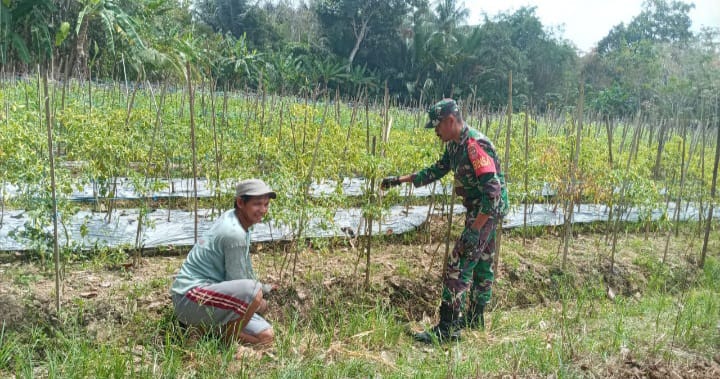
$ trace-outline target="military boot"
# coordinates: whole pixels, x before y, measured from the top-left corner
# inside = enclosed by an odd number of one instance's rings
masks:
[[[439,310],[440,315],[440,319],[438,324],[429,330],[413,335],[416,341],[422,342],[430,344],[436,341],[442,343],[447,341],[460,339],[462,326],[458,311],[453,311],[449,305],[442,303]]]
[[[485,330],[484,313],[485,304],[471,303],[469,307],[468,311],[463,317],[462,324],[467,328],[476,329],[480,329]]]

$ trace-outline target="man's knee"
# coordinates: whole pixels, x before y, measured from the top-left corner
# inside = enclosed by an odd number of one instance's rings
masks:
[[[274,332],[272,328],[272,327],[269,328],[264,330],[256,335],[259,344],[265,345],[269,345],[273,343],[274,339]]]

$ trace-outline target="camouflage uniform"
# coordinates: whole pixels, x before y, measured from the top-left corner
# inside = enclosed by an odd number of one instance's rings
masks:
[[[471,303],[483,305],[490,301],[492,284],[494,280],[492,262],[495,250],[496,225],[507,212],[508,202],[504,175],[501,170],[500,160],[493,145],[485,135],[464,125],[461,133],[460,142],[449,141],[441,159],[432,165],[414,174],[412,180],[414,186],[422,186],[442,178],[451,170],[455,173],[455,192],[463,198],[463,204],[467,210],[464,233],[458,240],[448,260],[441,301],[446,304],[455,312],[463,312],[467,294],[469,288]],[[430,121],[426,127],[435,127],[440,119],[458,108],[453,100],[444,100],[429,109]],[[470,156],[478,146],[483,150],[482,157],[491,159],[496,173],[486,173],[478,175]],[[463,237],[474,222],[479,212],[491,216],[479,232],[480,238],[477,244],[470,243]]]

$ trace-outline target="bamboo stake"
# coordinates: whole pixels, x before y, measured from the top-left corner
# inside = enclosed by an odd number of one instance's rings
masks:
[[[383,143],[380,154],[384,158],[386,153],[385,147],[389,143],[390,133],[392,126],[393,120],[389,113],[390,108],[389,99],[389,91],[387,87],[387,81],[386,84],[385,95],[383,111],[384,118],[384,122],[382,130],[382,141]],[[375,148],[373,148],[373,157],[375,154]]]
[[[612,216],[612,206],[609,220],[613,223],[611,224],[612,232],[612,240],[610,265],[610,274],[614,271],[615,256],[617,249],[618,232],[623,213],[628,210],[628,205],[625,200],[626,192],[629,181],[625,178],[623,178],[620,193],[620,198],[618,202],[618,210],[614,222]],[[625,171],[629,173],[632,161],[632,150],[628,156]]]
[[[220,165],[222,158],[221,151],[219,145],[219,141],[217,129],[216,114],[216,96],[217,80],[213,79],[211,83],[210,105],[211,107],[211,124],[213,136],[213,143],[215,158],[215,172],[216,186],[214,199],[215,201],[212,208],[211,213],[212,215],[217,208],[219,214],[220,203]]]
[[[127,130],[132,111],[134,105],[134,101],[138,90],[139,88],[139,83],[136,83],[131,94],[126,106],[126,118],[124,122],[124,123],[126,130]]]
[[[709,212],[705,228],[705,232],[699,265],[700,268],[704,268],[707,252],[707,248],[714,210],[714,201],[717,197],[717,185],[718,169],[720,161],[720,123],[718,117],[718,108],[717,93],[716,95],[715,122],[717,138],[715,149],[715,155],[711,188]]]
[[[441,277],[441,281],[444,281],[447,271],[448,262],[450,251],[451,237],[451,233],[453,224],[454,206],[456,199],[456,193],[454,187],[454,181],[451,190],[451,198],[449,207],[448,226],[446,232],[445,249],[443,262],[442,263],[443,269]],[[432,264],[429,266],[432,267]]]
[[[670,184],[674,184],[676,172],[673,172],[672,177],[669,184],[667,179],[665,182],[665,187],[668,188],[666,196],[665,213],[667,214],[669,210],[669,205],[671,200],[672,194],[670,190]],[[665,244],[663,256],[661,263],[664,265],[666,261],[669,248],[669,243],[671,235],[671,225],[669,225],[666,232],[665,239]]]
[[[420,110],[418,113],[418,115],[416,123],[413,127],[413,129],[418,128],[420,128],[422,124],[422,119],[424,112],[423,113],[424,105],[424,97],[425,93],[424,92],[424,87],[420,92],[420,96],[418,102],[418,107]]]
[[[266,102],[266,98],[267,94],[263,86],[262,76],[263,78],[263,73],[261,70],[259,80],[259,88],[261,100],[260,106],[262,107],[261,112],[260,125],[258,143],[258,155],[257,159],[259,164],[262,158],[264,149],[263,142],[264,133],[265,129],[265,124],[266,120],[265,118]],[[257,118],[257,108],[256,109],[256,120]],[[257,107],[257,102],[255,106]]]
[[[4,204],[5,206],[4,189],[5,183],[4,180],[0,183],[0,227],[2,227],[4,219]],[[10,115],[10,109],[8,97],[6,97],[4,102],[5,120],[6,126],[9,125]],[[5,83],[4,79],[0,81],[0,90],[4,90],[3,88]],[[2,70],[4,76],[4,67]]]
[[[686,142],[686,135],[687,123],[683,123],[682,131],[682,135],[680,143],[681,145],[681,155],[680,176],[680,180],[678,193],[676,201],[676,205],[674,221],[675,227],[674,233],[676,238],[679,236],[679,228],[682,196],[683,196],[685,177],[685,164]],[[676,121],[679,125],[679,114]]]
[[[367,95],[367,87],[364,89],[365,95],[363,95],[363,89],[359,87],[352,109],[350,121],[348,124],[343,153],[343,156],[347,156],[350,144],[350,140],[351,136],[352,128],[355,122],[357,115],[358,104],[362,103]]]
[[[340,107],[341,99],[339,88],[339,87],[340,86],[336,87],[335,98],[335,115],[336,123],[341,126],[341,111]]]
[[[373,219],[372,215],[370,215],[365,219],[367,219],[366,240],[366,263],[365,278],[364,285],[366,289],[369,288],[370,272],[371,255]],[[376,155],[376,138],[377,137],[373,136],[372,141],[372,146],[371,155],[374,156]],[[370,178],[370,193],[373,194],[375,193],[375,178]],[[369,202],[372,203],[372,196],[369,198]]]
[[[52,209],[53,231],[53,251],[55,275],[55,299],[56,311],[59,316],[61,309],[61,293],[62,293],[60,273],[60,255],[58,245],[58,219],[56,189],[55,164],[54,158],[53,145],[52,116],[50,110],[50,101],[48,89],[47,69],[43,79],[45,114],[50,170]]]
[[[308,200],[313,174],[317,159],[320,144],[323,131],[324,131],[325,123],[329,105],[329,101],[325,100],[325,107],[322,118],[320,127],[318,129],[311,164],[304,184],[303,195],[304,201],[307,202]],[[300,223],[298,229],[298,243],[304,241],[302,234],[303,234],[307,216],[306,208],[304,206],[300,219]],[[291,279],[294,282],[298,257],[299,245],[295,250],[293,263],[293,267]],[[316,100],[314,103],[317,104]]]
[[[370,135],[369,114],[369,101],[365,101],[365,111],[366,131],[366,152],[370,153]],[[365,99],[368,100],[370,99]]]
[[[657,147],[655,163],[653,170],[653,173],[656,179],[660,177],[660,173],[662,152],[664,147],[667,121],[663,120],[661,123],[658,138],[658,147]]]
[[[308,113],[309,107],[308,100],[309,102],[309,97],[305,97],[305,108],[302,132],[302,136],[301,153],[304,154],[305,152],[306,139],[307,131],[306,132],[308,121]],[[313,102],[315,103],[316,98],[313,98]]]
[[[92,112],[93,105],[92,96],[91,75],[91,71],[93,69],[89,66],[87,70],[88,74],[87,81],[88,101],[88,106],[89,104],[88,111],[88,116],[91,116]]]
[[[614,162],[613,155],[614,157],[612,145],[613,147],[614,130],[614,126],[612,121],[608,115],[606,115],[605,120],[606,128],[607,132],[608,148],[608,159],[611,170]]]
[[[572,225],[574,209],[575,193],[576,178],[579,162],[579,153],[580,153],[584,111],[584,76],[581,75],[578,104],[576,129],[576,137],[573,157],[570,169],[569,197],[566,201],[567,206],[565,210],[564,237],[564,244],[562,265],[562,269],[565,270],[567,265],[567,257],[569,250],[569,246],[572,234]]]
[[[523,223],[523,246],[526,246],[527,232],[527,209],[529,185],[528,186],[529,176],[527,168],[527,164],[529,160],[529,132],[528,128],[529,124],[529,114],[528,116],[529,109],[525,112],[524,129],[524,156],[525,168],[523,176],[524,196],[523,195],[524,200]]]
[[[703,130],[701,133],[700,163],[700,180],[701,186],[705,181],[705,155],[707,139],[706,136],[706,132],[709,126],[709,122],[703,123]],[[704,205],[704,191],[700,191],[699,208],[699,214],[698,231],[698,237],[702,231],[703,223],[704,211],[703,213]]]
[[[384,84],[384,93],[382,113],[383,122],[382,141],[386,142],[387,138],[386,133],[386,128],[390,124],[389,117],[389,110],[390,106],[389,102],[390,98],[388,85],[386,80]],[[380,155],[384,157],[384,148]]]
[[[160,103],[155,102],[156,110],[155,125],[153,129],[148,155],[148,164],[145,168],[144,172],[145,180],[145,188],[142,190],[145,191],[147,186],[149,165],[152,164],[154,148],[157,134],[162,124],[162,109],[166,92],[167,82],[164,82],[161,93]],[[147,195],[144,193],[141,197],[143,206],[141,208],[139,212],[137,224],[135,247],[136,254],[135,255],[133,265],[137,266],[140,264],[141,252],[141,246],[144,218],[147,212],[146,208],[147,199]],[[147,83],[148,87],[150,90],[153,101],[155,101],[155,96],[152,87],[148,81]]]
[[[608,223],[612,229],[611,233],[605,235],[605,243],[611,240],[614,240],[616,229],[615,231],[616,224],[614,224],[615,205],[614,190],[613,183],[610,183],[610,200],[608,218]],[[613,152],[612,148],[613,134],[613,128],[608,115],[605,115],[605,122],[607,134],[608,146],[608,161],[609,169],[612,170],[614,166]],[[614,241],[611,250],[611,257],[614,257],[615,249]],[[611,270],[613,264],[614,258],[611,258]]]
[[[284,116],[285,110],[285,102],[281,97],[280,102],[279,116],[278,129],[278,141],[283,141],[283,137],[282,139],[283,133]]]
[[[504,165],[503,169],[505,177],[506,184],[509,178],[509,168],[511,135],[512,127],[513,104],[512,100],[513,82],[512,71],[509,71],[508,78],[508,96],[507,119],[507,126],[505,144]],[[498,220],[496,229],[495,248],[495,257],[493,265],[493,271],[497,273],[499,265],[501,253],[502,229],[502,220]],[[498,134],[499,136],[499,129]]]
[[[637,154],[642,136],[643,131],[642,116],[642,111],[639,107],[636,117],[636,128],[631,145],[629,155],[632,160],[637,160]]]
[[[193,196],[194,204],[193,202],[194,220],[194,243],[197,243],[198,237],[198,208],[197,185],[197,155],[196,146],[195,129],[194,106],[194,96],[192,82],[190,61],[186,62],[186,77],[188,88],[189,104],[190,126],[190,134],[192,158],[193,182]]]

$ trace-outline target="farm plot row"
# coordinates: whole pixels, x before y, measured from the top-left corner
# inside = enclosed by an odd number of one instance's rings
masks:
[[[64,233],[59,236],[59,244],[82,249],[110,247],[135,246],[145,248],[168,248],[193,245],[195,230],[194,224],[195,216],[193,212],[177,210],[156,210],[148,214],[145,220],[148,226],[138,229],[140,209],[121,209],[109,221],[107,212],[93,212],[81,211],[61,223]],[[312,218],[303,232],[303,238],[354,238],[367,232],[361,208],[336,210],[330,219]],[[450,206],[393,206],[381,221],[373,224],[372,235],[402,234],[416,229],[426,221],[430,215],[448,214]],[[565,223],[565,211],[551,204],[530,204],[526,206],[514,206],[503,222],[503,229],[540,226],[559,226]],[[0,225],[0,251],[20,251],[38,248],[36,240],[27,239],[25,226],[31,224],[29,213],[21,210],[6,211],[4,220]],[[290,240],[298,238],[296,225],[277,223],[271,220],[255,225],[252,236],[255,242]],[[603,205],[584,204],[574,207],[571,222],[575,224],[607,222],[610,209]],[[677,208],[675,203],[670,203],[666,209],[659,208],[648,210],[633,208],[626,211],[621,218],[626,222],[658,221],[675,213]],[[699,220],[701,213],[696,204],[682,204],[679,210],[679,221]],[[217,213],[207,209],[200,209],[198,213],[198,234],[202,234],[211,224]],[[465,208],[459,204],[452,206],[453,215],[464,214]],[[714,219],[720,218],[720,209],[715,208]],[[45,233],[50,234],[51,230],[46,228]]]

